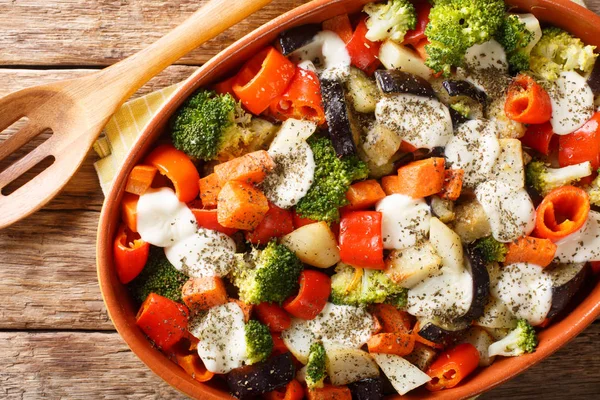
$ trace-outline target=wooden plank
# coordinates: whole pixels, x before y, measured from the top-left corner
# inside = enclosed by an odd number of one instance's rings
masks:
[[[131,352],[116,333],[77,332],[0,332],[0,397],[9,399],[58,398],[80,399],[87,398],[144,399],[148,398],[163,399],[182,399],[181,395],[156,376]],[[600,368],[600,358],[583,356],[596,353],[597,343],[600,338],[600,324],[595,324],[566,347],[544,362],[498,388],[483,395],[481,399],[527,399],[538,398],[557,400],[566,398],[595,399],[600,391],[600,382],[597,378],[597,372]]]
[[[99,213],[86,211],[43,210],[0,232],[0,305],[0,329],[61,329],[110,330],[114,329],[106,313],[97,282],[95,260],[95,237]]]
[[[206,1],[190,0],[146,0],[124,1],[84,0],[77,1],[69,0],[46,1],[42,0],[16,1],[2,0],[0,4],[0,49],[19,49],[0,52],[0,65],[109,65],[138,51],[155,41],[177,25],[199,8]],[[181,60],[183,64],[200,65],[231,43],[277,16],[308,1],[298,0],[275,0],[272,4],[204,45]]]

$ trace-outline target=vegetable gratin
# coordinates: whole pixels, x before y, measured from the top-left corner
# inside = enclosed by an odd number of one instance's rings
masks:
[[[154,345],[196,380],[226,387],[234,397],[276,400],[381,399],[390,394],[450,389],[500,358],[536,352],[538,332],[567,314],[586,293],[600,266],[600,69],[594,48],[568,32],[541,24],[533,14],[512,14],[501,0],[384,1],[366,4],[359,14],[339,15],[320,24],[298,26],[280,34],[274,44],[259,51],[228,78],[196,91],[178,108],[160,141],[129,174],[121,207],[122,222],[114,240],[113,253],[117,276],[139,306],[136,324]]]

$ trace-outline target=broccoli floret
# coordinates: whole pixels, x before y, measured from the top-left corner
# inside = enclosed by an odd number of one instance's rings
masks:
[[[396,305],[402,305],[407,293],[406,289],[393,282],[383,271],[377,270],[355,268],[344,264],[338,264],[331,279],[331,301],[335,304],[351,305],[358,306],[389,301]]]
[[[265,360],[272,352],[274,344],[268,327],[255,320],[250,320],[245,326],[245,336],[247,348],[246,351],[246,355],[250,365]]]
[[[531,161],[526,168],[526,181],[529,186],[533,188],[539,193],[544,195],[556,188],[574,183],[583,178],[592,174],[591,162],[585,162],[560,168],[550,168],[541,161]]]
[[[510,69],[514,72],[529,70],[530,60],[530,53],[531,49],[528,46],[534,38],[534,32],[528,30],[526,24],[516,15],[509,15],[504,20],[496,35],[496,39],[505,48]]]
[[[534,46],[531,52],[531,59],[530,70],[536,75],[544,79],[551,81],[556,80],[561,72],[574,70],[581,73],[585,73],[590,72],[594,65],[597,56],[594,52],[596,46],[585,45],[580,39],[561,29],[554,27],[550,27],[542,30],[542,37],[538,43]]]
[[[313,152],[315,164],[314,181],[307,194],[297,203],[296,210],[301,217],[315,220],[328,222],[339,221],[339,208],[349,203],[345,195],[354,180],[366,179],[369,173],[367,165],[355,156],[338,157],[330,139],[323,137],[311,138],[307,140]]]
[[[230,94],[217,94],[213,91],[201,90],[190,97],[177,111],[171,122],[171,135],[174,146],[194,158],[203,160],[226,159],[239,155],[240,150],[251,140],[249,132],[237,122],[244,123],[248,122],[250,116],[243,111],[240,106]]]
[[[397,42],[402,42],[408,30],[414,29],[416,25],[417,19],[415,8],[411,2],[407,0],[389,0],[384,3],[370,3],[365,6],[363,11],[370,16],[366,21],[368,31],[365,37],[372,41],[382,41],[388,39]]]
[[[505,6],[503,0],[472,0],[468,2],[461,0],[436,0],[429,15],[429,21],[425,33],[430,42],[425,48],[428,56],[425,64],[438,73],[443,71],[446,76],[450,75],[452,66],[461,66],[464,61],[465,54],[468,48],[476,44],[480,44],[492,39],[502,24],[505,14]]]
[[[474,251],[486,262],[504,262],[506,257],[507,249],[506,245],[499,242],[491,236],[486,237],[476,241],[473,246]]]
[[[156,293],[177,302],[182,302],[182,295],[181,291],[183,286],[188,279],[186,275],[178,271],[167,259],[163,249],[153,246],[150,251],[149,257],[143,270],[133,281],[128,284],[128,288],[135,300],[142,303],[150,293]]]
[[[530,353],[534,352],[537,346],[538,342],[535,331],[531,325],[525,320],[519,320],[515,329],[502,339],[489,345],[488,353],[490,357],[497,356],[519,356],[525,353]]]
[[[305,379],[309,389],[320,388],[324,386],[323,382],[326,375],[326,354],[324,346],[322,342],[315,342],[310,347],[308,359],[306,366],[306,375]]]
[[[232,275],[232,280],[235,286],[239,288],[239,296],[241,301],[251,304],[258,304],[262,302],[280,303],[295,292],[298,287],[298,280],[303,267],[302,263],[294,253],[284,245],[271,241],[264,250],[254,249],[251,253],[237,255],[238,259]]]

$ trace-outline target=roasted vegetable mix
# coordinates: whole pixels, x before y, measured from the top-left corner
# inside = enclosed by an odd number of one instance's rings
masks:
[[[139,308],[136,323],[149,340],[198,381],[221,380],[237,398],[298,399],[380,399],[393,388],[401,396],[423,385],[429,391],[450,390],[499,357],[516,357],[537,350],[537,332],[565,315],[586,286],[592,262],[600,262],[600,123],[600,114],[594,109],[600,89],[595,47],[558,28],[544,25],[532,14],[516,14],[500,0],[439,0],[433,1],[386,0],[366,4],[361,12],[282,32],[274,43],[249,58],[230,78],[199,89],[175,112],[160,144],[129,174],[122,206],[122,222],[114,239],[115,276],[126,286]]]

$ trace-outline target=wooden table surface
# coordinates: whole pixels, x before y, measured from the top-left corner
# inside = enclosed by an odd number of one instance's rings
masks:
[[[97,285],[95,262],[95,234],[103,198],[92,165],[96,157],[91,153],[82,168],[59,196],[43,209],[32,216],[0,232],[0,398],[18,399],[57,398],[86,399],[175,399],[184,397],[152,373],[128,348],[115,331],[108,317]],[[82,75],[111,64],[137,51],[161,36],[198,8],[199,0],[0,0],[0,97],[23,87]],[[482,397],[486,399],[561,399],[566,398],[591,399],[600,397],[600,322],[596,322],[571,343],[544,362]],[[301,0],[275,0],[270,6],[193,52],[149,83],[139,93],[144,93],[182,80],[209,58],[243,35],[274,17],[305,2]],[[591,8],[600,13],[600,0],[587,0]]]

